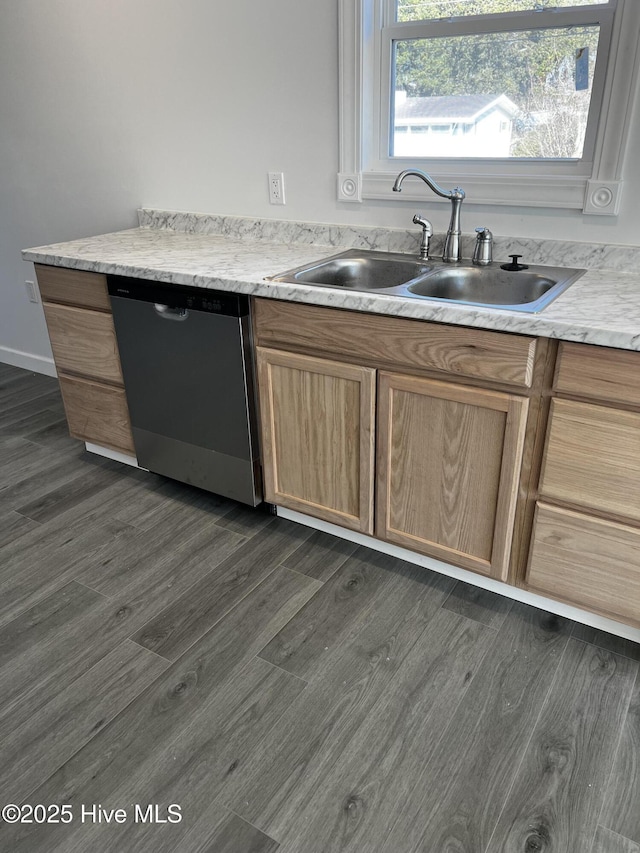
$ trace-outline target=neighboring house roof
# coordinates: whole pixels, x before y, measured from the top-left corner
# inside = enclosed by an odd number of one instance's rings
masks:
[[[519,111],[518,106],[509,98],[505,95],[470,95],[448,96],[412,97],[399,98],[396,92],[395,120],[427,120],[431,123],[458,121],[470,123],[476,121],[484,114],[495,108],[501,108],[509,117],[514,117]]]

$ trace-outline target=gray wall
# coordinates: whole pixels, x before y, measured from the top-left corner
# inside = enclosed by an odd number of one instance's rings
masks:
[[[134,226],[137,206],[317,221],[405,226],[409,223],[414,204],[375,202],[351,205],[336,202],[338,143],[337,0],[0,0],[0,360],[16,362],[16,352],[46,359],[51,357],[41,307],[28,302],[23,283],[34,271],[21,260],[19,249]],[[486,220],[497,234],[637,244],[640,213],[632,200],[640,195],[640,167],[635,156],[627,157],[622,213],[618,218],[584,217],[578,212],[473,208],[473,220]],[[285,171],[287,206],[277,207],[268,204],[267,171]],[[446,226],[447,210],[426,200],[423,208],[439,231]],[[629,152],[640,150],[640,127],[635,121]]]

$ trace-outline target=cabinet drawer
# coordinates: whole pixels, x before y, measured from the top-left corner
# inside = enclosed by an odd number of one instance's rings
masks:
[[[640,353],[587,345],[562,342],[561,346],[556,379],[556,391],[594,399],[640,406]]]
[[[59,379],[70,433],[73,437],[114,449],[135,456],[128,409],[124,389],[93,382],[78,378],[61,375]]]
[[[624,525],[538,503],[527,579],[530,588],[635,624],[640,624],[640,530]]]
[[[552,404],[550,425],[541,483],[541,494],[557,500],[614,514],[640,521],[640,414],[572,401],[554,400]]]
[[[378,367],[437,370],[452,375],[492,381],[520,387],[530,387],[532,383],[536,339],[529,337],[415,320],[334,309],[267,299],[255,299],[255,329],[258,344],[270,347],[305,350],[313,354],[345,357],[360,363],[374,364]]]
[[[112,316],[105,313],[62,305],[43,303],[44,309],[56,366],[59,372],[72,373],[121,385],[123,381]]]
[[[107,288],[106,276],[103,274],[37,264],[35,266],[39,288],[43,301],[64,303],[111,312],[111,306]]]

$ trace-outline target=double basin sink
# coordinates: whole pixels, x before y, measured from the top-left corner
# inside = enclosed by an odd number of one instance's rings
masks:
[[[532,313],[539,312],[583,274],[586,270],[530,265],[520,270],[504,270],[498,261],[481,266],[465,261],[449,263],[433,260],[422,260],[410,255],[352,249],[337,255],[270,277],[271,281],[316,285],[395,296],[434,300]]]

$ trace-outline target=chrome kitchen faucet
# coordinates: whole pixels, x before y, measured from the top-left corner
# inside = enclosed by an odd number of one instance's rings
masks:
[[[419,170],[405,170],[398,175],[393,186],[393,191],[400,192],[403,181],[408,177],[413,176],[417,177],[424,181],[434,193],[441,197],[449,199],[452,206],[450,222],[445,241],[442,259],[446,262],[456,262],[462,259],[461,242],[460,209],[465,196],[464,190],[458,187],[448,191],[438,186],[428,174]]]

